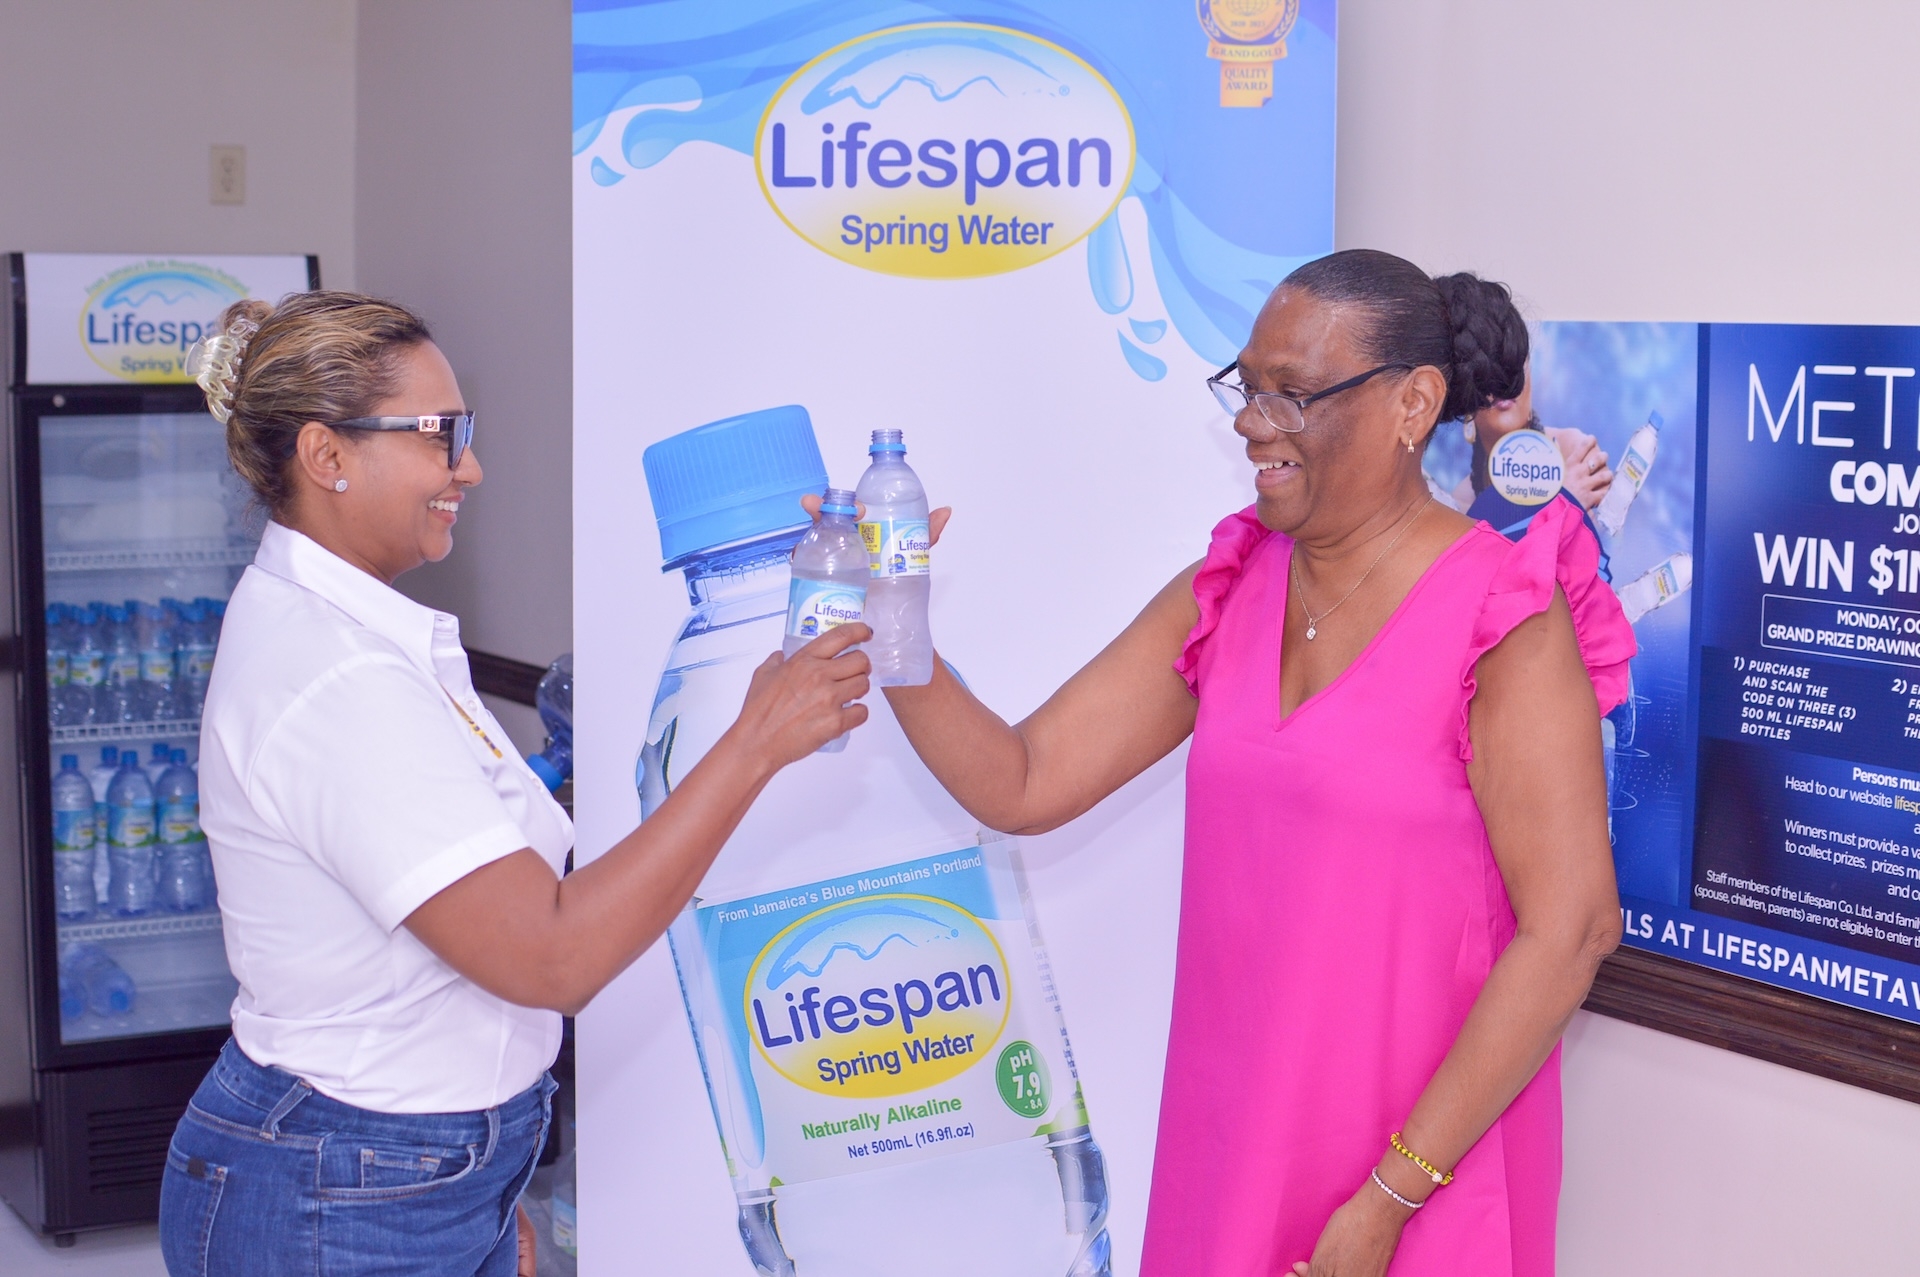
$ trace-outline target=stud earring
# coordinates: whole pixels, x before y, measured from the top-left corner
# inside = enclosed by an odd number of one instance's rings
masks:
[[[345,492],[349,486],[347,478],[338,478],[333,486],[334,491],[338,493]]]
[[[1470,444],[1476,443],[1477,439],[1475,424],[1470,418],[1463,423],[1463,436],[1465,441]]]

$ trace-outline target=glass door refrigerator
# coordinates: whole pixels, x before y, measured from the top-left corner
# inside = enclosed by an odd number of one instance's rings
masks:
[[[38,256],[10,258],[6,445],[10,510],[0,524],[12,587],[0,600],[1,665],[0,748],[16,755],[0,768],[0,1193],[31,1225],[64,1241],[80,1230],[154,1219],[170,1132],[225,1038],[236,983],[227,965],[211,865],[197,819],[198,720],[227,598],[255,551],[262,518],[227,462],[223,431],[179,368],[192,322],[205,329],[240,282],[225,272],[225,295],[191,297],[195,282],[124,291],[118,308],[91,295],[83,304],[77,340],[104,336],[135,349],[130,361],[176,360],[171,379],[113,380],[113,352],[89,351],[108,379],[43,383],[30,341],[67,339],[64,327],[30,315],[33,288],[59,282]],[[162,354],[140,350],[141,310],[212,312],[177,324]],[[317,286],[317,263],[299,257],[298,287]]]

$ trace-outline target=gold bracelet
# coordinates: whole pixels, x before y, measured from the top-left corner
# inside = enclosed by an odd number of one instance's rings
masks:
[[[1415,1153],[1403,1142],[1401,1132],[1395,1132],[1390,1137],[1390,1142],[1393,1149],[1411,1161],[1427,1174],[1435,1185],[1444,1186],[1450,1183],[1454,1177],[1453,1171],[1443,1172],[1432,1164]]]

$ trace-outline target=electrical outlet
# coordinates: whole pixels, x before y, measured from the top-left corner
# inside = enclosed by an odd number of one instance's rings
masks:
[[[215,144],[210,147],[210,203],[217,205],[243,205],[246,198],[246,148],[242,145],[225,145]]]

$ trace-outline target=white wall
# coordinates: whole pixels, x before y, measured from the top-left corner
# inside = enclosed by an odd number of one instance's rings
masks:
[[[161,4],[143,0],[4,0],[0,13],[0,251],[116,251],[193,253],[318,252],[325,281],[340,287],[353,281],[353,0],[210,0]],[[247,203],[236,207],[210,203],[209,145],[231,143],[247,146]]]
[[[1694,320],[1920,324],[1920,238],[1912,233],[1913,155],[1920,140],[1920,87],[1910,73],[1920,9],[1897,3],[1788,4],[1781,0],[1622,0],[1606,5],[1541,4],[1538,0],[1343,0],[1337,244],[1387,248],[1434,270],[1473,269],[1512,283],[1533,318],[1556,320]],[[1801,1272],[1910,1273],[1919,1269],[1911,1204],[1920,1190],[1920,1107],[1584,1013],[1569,1034],[1566,1057],[1567,1171],[1561,1218],[1561,1273],[1769,1277]]]
[[[405,576],[399,586],[416,598],[460,616],[467,646],[543,665],[572,644],[571,415],[570,9],[565,0],[358,0],[357,279],[362,289],[394,298],[423,313],[452,362],[477,421],[475,447],[487,477],[464,505],[453,556]],[[494,706],[523,749],[540,743],[530,710],[511,718]]]

